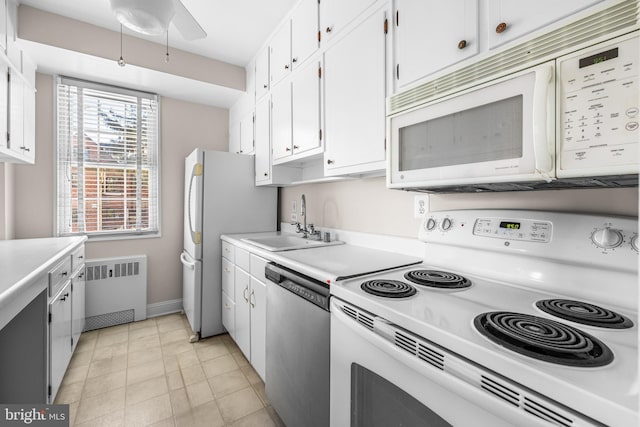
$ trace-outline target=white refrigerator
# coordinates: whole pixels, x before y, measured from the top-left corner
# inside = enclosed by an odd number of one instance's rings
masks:
[[[196,149],[185,160],[184,235],[184,247],[180,257],[183,268],[183,309],[195,335],[192,340],[219,334],[225,332],[222,322],[221,243],[220,236],[224,234],[250,232],[275,231],[277,226],[277,189],[270,187],[255,187],[254,156],[215,151]]]

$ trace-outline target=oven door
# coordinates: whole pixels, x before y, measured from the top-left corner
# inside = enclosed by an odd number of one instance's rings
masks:
[[[419,106],[390,116],[388,126],[391,143],[388,170],[388,187],[393,188],[430,188],[454,185],[528,181],[548,181],[554,178],[555,132],[555,91],[554,62],[549,62]]]
[[[345,314],[344,304],[335,297],[331,298],[331,381],[330,408],[331,426],[371,427],[454,426],[550,426],[547,422],[537,417],[528,415],[477,387],[473,386],[395,346],[363,325],[369,322],[365,319],[355,320],[352,316]]]

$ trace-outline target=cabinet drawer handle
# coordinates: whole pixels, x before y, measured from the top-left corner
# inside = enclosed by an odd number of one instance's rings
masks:
[[[255,299],[254,290],[252,290],[250,296],[250,300],[249,302],[252,308],[255,308]]]
[[[285,69],[289,69],[289,65],[287,63],[284,67]]]
[[[329,159],[327,161],[328,166],[329,165],[330,165],[334,163],[334,161]]]
[[[266,89],[268,86],[267,84],[264,84],[263,87],[264,88]]]
[[[298,59],[299,58],[295,57],[293,59],[292,57],[292,62],[295,63],[297,63]]]
[[[328,26],[327,28],[326,26],[326,32],[329,33],[332,31],[332,26]]]
[[[458,44],[458,49],[464,49],[467,45],[467,41],[465,40],[461,40]]]
[[[291,149],[290,147],[286,147],[285,150],[286,151],[288,152],[292,150]]]
[[[30,148],[29,148],[25,146],[21,146],[20,149],[27,152],[30,152]]]
[[[267,171],[266,173],[265,171],[264,176],[267,177],[268,175]]]
[[[299,146],[295,145],[293,145],[293,149],[296,150],[294,149],[299,149]]]
[[[498,24],[496,28],[496,33],[500,34],[504,32],[507,28],[507,24],[504,22],[502,22]]]
[[[69,272],[65,271],[59,274],[61,275],[58,276],[63,277],[65,277],[69,274],[67,273]]]
[[[60,301],[66,301],[66,300],[69,295],[69,293],[65,293],[60,299]]]

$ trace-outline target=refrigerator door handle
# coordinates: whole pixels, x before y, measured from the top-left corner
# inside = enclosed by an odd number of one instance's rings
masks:
[[[180,260],[183,265],[188,268],[192,270],[195,268],[195,262],[191,262],[185,257],[189,256],[184,252],[182,252],[180,256]]]
[[[197,245],[201,243],[201,239],[202,237],[201,232],[196,230],[192,221],[192,214],[191,210],[192,206],[192,193],[194,183],[197,177],[202,176],[203,170],[202,164],[196,163],[193,168],[190,180],[188,191],[189,196],[188,205],[188,216],[189,228],[191,236],[193,243]]]

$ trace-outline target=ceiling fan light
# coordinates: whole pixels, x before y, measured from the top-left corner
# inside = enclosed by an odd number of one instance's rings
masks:
[[[160,35],[167,31],[169,24],[175,13],[175,8],[173,0],[111,0],[111,7],[115,14],[118,21],[128,28],[134,31],[149,35]]]

